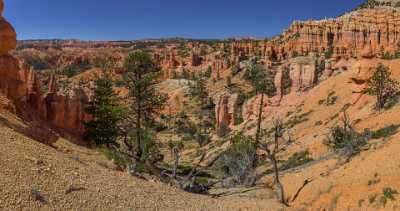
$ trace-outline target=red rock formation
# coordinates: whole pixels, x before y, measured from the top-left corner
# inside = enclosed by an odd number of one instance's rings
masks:
[[[16,33],[13,27],[2,17],[2,13],[4,8],[4,4],[3,4],[2,0],[0,2],[0,38],[1,42],[0,49],[0,55],[2,55],[7,54],[10,50],[15,48],[16,46]]]
[[[392,8],[376,8],[374,9],[365,9],[354,11],[337,18],[317,21],[296,21],[281,35],[267,41],[262,41],[256,42],[243,40],[239,42],[235,42],[231,44],[231,59],[234,63],[240,61],[241,57],[258,54],[267,60],[282,60],[299,55],[307,55],[308,53],[315,52],[321,55],[330,50],[334,57],[342,57],[346,58],[353,57],[359,57],[370,58],[380,56],[384,51],[393,54],[397,49],[397,45],[400,41],[398,34],[400,31],[400,12]]]
[[[88,102],[88,98],[85,92],[79,89],[75,89],[70,93],[66,95],[57,93],[56,82],[54,76],[51,77],[49,85],[49,94],[42,94],[42,83],[38,78],[37,74],[33,69],[27,70],[20,70],[19,61],[7,53],[15,47],[16,37],[14,29],[7,23],[3,17],[0,17],[0,92],[4,94],[13,101],[17,108],[17,112],[24,117],[33,120],[44,121],[54,126],[58,129],[61,129],[75,135],[81,135],[84,131],[83,121],[90,118],[84,111],[84,105]],[[0,0],[0,12],[2,12],[4,2]]]
[[[256,120],[258,117],[259,112],[260,108],[259,108],[261,100],[262,95],[256,95],[256,96],[248,100],[243,106],[243,118],[245,121],[246,122],[250,122]],[[262,111],[263,109],[263,118],[267,115],[269,114],[268,109],[270,105],[269,98],[266,96],[264,96],[263,106]]]
[[[18,60],[8,54],[8,52],[16,47],[16,34],[14,29],[2,16],[4,5],[2,0],[0,0],[0,80],[0,88],[2,93],[7,97],[13,100],[17,100],[23,96],[24,88],[18,74],[19,68],[19,64]]]
[[[316,70],[316,62],[314,58],[312,57],[295,57],[290,63],[290,77],[292,81],[292,85],[291,92],[293,93],[297,92],[304,91],[314,86],[317,79]]]
[[[274,82],[276,89],[276,97],[278,102],[276,103],[280,103],[280,102],[282,98],[284,93],[283,92],[283,71],[282,66],[276,73],[275,77]]]
[[[216,117],[216,126],[217,130],[218,130],[225,126],[232,128],[235,124],[235,120],[234,116],[237,112],[237,105],[238,95],[236,94],[230,95],[232,94],[224,93],[219,93],[214,97]]]
[[[202,59],[199,55],[199,53],[197,49],[196,48],[192,50],[190,54],[190,65],[193,67],[200,66],[202,63]]]
[[[57,93],[58,88],[57,86],[57,82],[54,74],[53,73],[50,77],[48,85],[48,93]]]

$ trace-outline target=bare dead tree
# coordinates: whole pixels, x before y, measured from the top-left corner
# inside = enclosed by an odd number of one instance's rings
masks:
[[[279,140],[283,139],[284,131],[282,120],[278,119],[274,121],[274,125],[273,129],[274,133],[273,140],[269,140],[267,136],[263,136],[265,137],[265,143],[258,143],[266,152],[267,153],[267,157],[270,161],[273,167],[274,175],[274,182],[276,186],[276,194],[279,201],[281,203],[287,206],[288,206],[288,203],[285,197],[285,194],[284,187],[280,180],[279,175],[279,171],[278,162],[276,156],[280,149],[279,146]]]

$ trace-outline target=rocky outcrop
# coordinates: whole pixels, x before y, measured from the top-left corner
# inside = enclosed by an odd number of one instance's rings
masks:
[[[276,88],[276,97],[279,102],[282,98],[284,94],[283,85],[284,81],[283,74],[283,70],[281,66],[277,71],[275,76],[274,83],[274,84]]]
[[[281,49],[280,56],[284,57],[290,52],[296,52],[303,55],[312,52],[323,53],[329,51],[335,56],[359,57],[360,56],[369,57],[378,55],[384,52],[394,53],[396,44],[398,43],[400,38],[397,35],[400,30],[400,14],[396,9],[382,8],[377,9],[366,9],[355,11],[335,19],[329,19],[317,21],[294,22],[290,28],[283,34],[281,40],[284,44],[280,45]]]
[[[2,15],[4,7],[3,0],[0,0],[0,80],[0,91],[7,97],[13,100],[17,100],[21,98],[24,94],[25,87],[20,78],[18,73],[19,69],[19,63],[17,59],[16,59],[7,53],[16,47],[16,33],[14,29],[5,19]]]
[[[310,88],[312,88],[315,84],[317,79],[316,70],[316,62],[314,58],[312,57],[295,57],[290,63],[290,77],[292,82],[292,86],[291,91],[293,93],[304,91]]]
[[[398,9],[385,7],[371,9],[367,8],[354,11],[346,14],[337,18],[327,19],[317,21],[313,20],[305,21],[296,21],[281,35],[266,41],[243,40],[231,43],[231,61],[235,63],[247,57],[258,55],[265,61],[277,60],[279,61],[286,60],[301,55],[307,55],[312,52],[333,57],[351,58],[352,57],[357,58],[361,57],[366,58],[378,57],[385,53],[394,54],[398,49],[397,45],[400,41],[400,12]]]
[[[0,38],[1,42],[0,49],[0,55],[3,55],[8,53],[8,52],[16,47],[16,33],[14,29],[11,25],[11,24],[6,21],[4,17],[2,17],[3,10],[4,8],[4,4],[1,0],[0,3]]]
[[[247,101],[243,106],[243,114],[244,122],[250,122],[255,121],[258,117],[260,109],[260,105],[262,97],[262,95],[257,95]],[[262,111],[263,113],[262,118],[264,119],[266,115],[269,115],[268,107],[269,108],[271,107],[270,100],[267,96],[264,95],[264,98],[262,107]]]
[[[196,66],[200,66],[202,63],[202,59],[197,49],[193,49],[190,54],[190,62],[191,66],[196,67]]]
[[[0,17],[0,91],[16,105],[16,111],[20,116],[29,120],[38,121],[42,121],[62,130],[74,135],[81,135],[84,131],[83,121],[91,118],[84,111],[84,106],[89,100],[87,95],[82,89],[74,89],[70,93],[64,94],[57,92],[57,83],[55,77],[51,76],[48,86],[49,90],[47,94],[43,92],[43,84],[39,79],[37,74],[34,69],[27,70],[24,68],[20,70],[20,65],[18,60],[7,53],[16,47],[16,35],[15,31],[9,23],[2,17]],[[3,1],[0,0],[0,13],[3,9]]]
[[[235,125],[235,115],[238,111],[238,94],[220,93],[215,96],[214,97],[215,108],[216,118],[216,127],[217,131],[222,130],[225,128],[223,127],[230,129]]]

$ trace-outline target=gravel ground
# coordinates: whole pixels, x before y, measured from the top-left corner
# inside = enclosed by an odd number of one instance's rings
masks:
[[[76,146],[60,138],[53,148],[37,142],[20,133],[16,132],[18,128],[27,127],[13,116],[0,111],[0,210],[278,210],[282,207],[274,201],[268,193],[265,198],[242,196],[232,196],[216,199],[206,196],[191,194],[157,182],[147,182],[131,176],[124,172],[115,171],[109,168],[108,162],[96,151]]]

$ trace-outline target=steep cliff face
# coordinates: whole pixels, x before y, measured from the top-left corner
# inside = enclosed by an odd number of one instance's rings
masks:
[[[0,16],[0,92],[13,101],[16,106],[19,115],[30,120],[40,121],[44,121],[57,128],[75,135],[81,135],[84,131],[83,121],[90,118],[84,111],[84,107],[88,100],[87,94],[82,89],[75,89],[67,94],[63,94],[56,92],[56,81],[53,75],[50,81],[48,93],[42,93],[43,84],[38,78],[37,73],[33,70],[21,69],[18,60],[9,54],[9,51],[16,47],[16,33],[13,27],[1,16]],[[4,7],[3,1],[0,0],[0,15],[1,15]]]
[[[386,8],[378,8],[376,9],[364,9],[352,12],[336,19],[331,19],[316,21],[294,22],[290,28],[283,34],[281,38],[276,40],[285,43],[281,45],[280,57],[284,57],[293,52],[304,54],[311,52],[315,52],[322,53],[330,51],[335,56],[355,57],[364,56],[375,56],[386,52],[391,53],[395,52],[399,41],[400,23],[400,14],[396,9]]]
[[[293,59],[290,63],[290,77],[292,82],[292,86],[291,91],[292,93],[304,91],[314,86],[317,80],[316,69],[316,63],[315,58],[311,57],[298,57]]]
[[[308,21],[296,21],[281,35],[267,41],[260,41],[235,42],[231,44],[231,62],[239,61],[243,58],[249,56],[258,55],[266,61],[271,60],[284,60],[301,55],[306,55],[312,52],[322,55],[326,54],[334,57],[351,58],[367,57],[369,58],[379,56],[385,53],[394,54],[398,49],[398,44],[400,40],[400,11],[392,7],[380,7],[372,9],[370,8],[361,9],[351,12],[337,18],[327,19],[316,21],[312,20]]]

